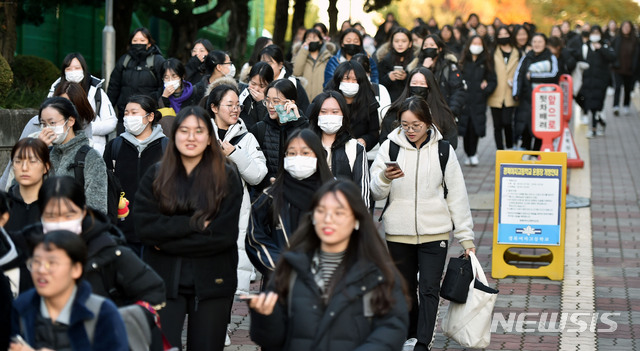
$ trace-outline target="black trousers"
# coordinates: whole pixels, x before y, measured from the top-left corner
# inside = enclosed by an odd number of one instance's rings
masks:
[[[491,109],[494,128],[494,135],[496,146],[498,150],[511,149],[513,146],[513,122],[515,107],[492,108]]]
[[[477,149],[479,140],[479,137],[475,131],[474,126],[470,119],[467,126],[465,135],[463,136],[464,150],[467,156],[473,156],[477,153]]]
[[[192,351],[223,351],[233,300],[233,296],[197,301],[194,294],[179,294],[176,299],[167,299],[166,306],[159,311],[163,331],[171,345],[182,350],[182,333],[186,314],[188,315],[187,338],[187,350]]]
[[[622,75],[615,73],[615,89],[614,100],[613,105],[614,107],[619,106],[620,99],[621,87],[624,86],[624,97],[623,106],[629,107],[630,101],[630,96],[633,89],[634,83],[634,79],[633,75]]]
[[[417,338],[419,343],[428,346],[432,341],[434,334],[438,309],[440,284],[444,269],[448,247],[448,241],[436,241],[416,245],[387,242],[389,251],[398,269],[407,283],[408,291],[411,298],[410,315],[410,323],[407,338]],[[419,271],[419,279],[416,277]]]

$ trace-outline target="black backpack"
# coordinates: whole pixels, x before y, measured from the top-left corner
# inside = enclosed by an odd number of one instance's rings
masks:
[[[118,179],[113,172],[107,171],[107,183],[108,187],[107,192],[107,215],[113,223],[117,223],[118,208],[120,197],[122,192],[122,187]],[[87,153],[93,148],[88,145],[83,145],[77,152],[73,163],[69,166],[69,170],[73,168],[76,181],[84,188],[85,181],[84,176],[84,171]]]
[[[448,194],[448,189],[445,180],[445,175],[446,165],[449,159],[450,145],[449,141],[444,139],[438,140],[438,147],[439,161],[442,174],[442,183],[445,200]],[[399,145],[389,139],[389,153],[390,161],[392,162],[396,161],[399,153]],[[382,221],[382,218],[384,213],[388,207],[389,203],[389,198],[388,196],[386,202],[378,221]]]

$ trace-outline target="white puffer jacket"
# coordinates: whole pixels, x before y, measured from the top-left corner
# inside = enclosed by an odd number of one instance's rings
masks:
[[[238,119],[237,123],[230,127],[224,137],[224,141],[230,142],[234,138],[245,134],[235,146],[235,150],[227,158],[236,165],[243,182],[244,189],[239,221],[239,230],[237,243],[239,252],[238,273],[238,283],[237,292],[249,294],[250,277],[253,270],[252,264],[249,260],[245,250],[245,241],[246,233],[251,211],[251,203],[248,190],[246,184],[255,185],[259,184],[267,174],[266,158],[261,150],[258,142],[253,134],[249,133],[242,119]],[[218,127],[212,119],[212,123],[216,137],[218,139]]]
[[[442,139],[442,135],[435,129],[431,128],[431,138],[418,150],[408,140],[400,126],[389,134],[388,139],[381,146],[371,169],[371,192],[376,201],[389,197],[389,204],[383,216],[385,230],[387,237],[397,235],[408,236],[416,235],[416,243],[432,241],[422,236],[436,235],[450,232],[455,227],[454,236],[464,248],[473,247],[474,236],[472,219],[463,174],[458,162],[455,151],[450,147],[449,158],[446,166],[445,178],[449,196],[445,199],[442,184],[442,174],[438,152],[438,140]],[[404,177],[390,181],[383,175],[386,168],[385,162],[390,162],[389,149],[390,140],[399,145],[397,161],[404,173]]]

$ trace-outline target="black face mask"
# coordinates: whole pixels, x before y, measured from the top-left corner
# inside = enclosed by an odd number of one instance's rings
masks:
[[[497,38],[497,44],[500,45],[506,45],[510,44],[510,38],[508,37],[504,37],[500,38]]]
[[[421,97],[426,100],[428,97],[429,93],[429,89],[428,87],[416,86],[412,86],[411,85],[410,90],[411,95]]]
[[[130,46],[130,50],[131,54],[137,56],[143,54],[146,50],[146,44],[131,44]]]
[[[342,49],[345,53],[346,54],[350,56],[353,56],[361,52],[362,52],[362,47],[361,45],[351,44],[344,44],[342,47]]]
[[[308,46],[308,51],[311,52],[315,52],[319,50],[321,48],[322,44],[321,42],[310,42]]]
[[[582,37],[587,38],[590,36],[590,31],[582,31],[582,34],[581,32]]]
[[[423,54],[425,58],[434,58],[438,56],[438,49],[436,48],[426,48],[422,50],[422,54]]]

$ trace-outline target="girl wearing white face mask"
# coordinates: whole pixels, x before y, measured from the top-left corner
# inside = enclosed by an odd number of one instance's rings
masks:
[[[213,84],[217,81],[223,79],[229,79],[235,81],[236,69],[229,55],[222,51],[218,50],[214,50],[209,52],[205,59],[204,63],[206,68],[206,72],[202,80],[195,85],[195,90],[203,92],[203,96],[208,96],[212,89],[219,84]]]
[[[129,98],[124,114],[124,120],[125,132],[108,143],[103,156],[108,171],[113,172],[118,179],[129,203],[128,207],[130,212],[128,216],[119,220],[117,224],[124,234],[127,240],[127,244],[137,255],[141,256],[141,245],[133,226],[135,195],[139,186],[140,180],[147,170],[161,159],[169,139],[164,134],[162,126],[158,123],[162,117],[161,113],[157,110],[156,100],[144,95],[137,95]]]
[[[463,136],[464,144],[464,148],[467,158],[464,163],[466,165],[476,166],[480,163],[477,154],[476,156],[479,138],[486,136],[486,111],[487,99],[493,92],[497,85],[497,80],[492,60],[493,58],[485,48],[483,39],[479,35],[475,35],[470,37],[463,51],[463,55],[460,61],[459,65],[463,73],[462,75],[467,85],[466,98],[466,103],[460,116],[458,122],[458,134]]]
[[[75,176],[76,162],[76,156],[85,145],[90,146],[89,140],[82,128],[82,121],[77,110],[70,100],[60,97],[53,97],[44,101],[39,111],[39,118],[42,130],[38,138],[51,145],[50,158],[54,173],[59,176],[64,175]],[[107,214],[107,187],[106,166],[100,154],[94,149],[90,148],[84,157],[85,163],[83,168],[84,188],[88,206]]]
[[[140,300],[148,302],[157,307],[162,305],[165,301],[165,287],[161,278],[128,248],[124,245],[124,236],[110,221],[105,215],[87,206],[84,193],[78,183],[72,178],[55,176],[47,179],[43,184],[39,193],[38,204],[41,213],[42,233],[28,233],[32,235],[45,234],[58,230],[66,230],[81,236],[87,246],[89,255],[84,268],[83,278],[90,283],[93,293],[111,299],[116,305],[121,306]]]
[[[68,54],[63,61],[61,69],[61,77],[52,84],[47,97],[51,97],[59,94],[53,94],[62,83],[68,82],[77,83],[81,85],[91,106],[95,113],[95,118],[91,123],[91,138],[93,142],[93,146],[102,154],[107,137],[111,133],[115,131],[117,121],[117,117],[114,109],[106,93],[103,88],[104,80],[91,75],[84,57],[79,52],[73,52]]]
[[[367,157],[364,146],[351,136],[350,128],[349,113],[345,99],[341,94],[335,91],[326,91],[317,96],[313,103],[309,118],[310,122],[310,128],[321,138],[323,146],[327,154],[326,159],[332,174],[337,178],[349,179],[359,186],[365,204],[369,205],[369,177]]]
[[[274,79],[288,79],[293,83],[297,91],[297,106],[303,111],[307,111],[309,104],[309,98],[306,90],[305,89],[306,83],[304,84],[296,77],[292,75],[293,70],[293,66],[291,63],[284,60],[284,55],[280,47],[272,44],[267,46],[260,51],[260,61],[268,63],[272,68],[274,72]]]
[[[359,63],[352,61],[348,61],[340,64],[336,69],[333,77],[326,86],[326,90],[333,90],[341,92],[344,97],[348,107],[353,112],[349,115],[352,135],[369,151],[377,144],[379,135],[379,124],[378,109],[379,105],[376,99],[364,69]]]
[[[172,108],[177,115],[181,108],[186,106],[195,105],[203,98],[203,91],[198,89],[199,86],[193,86],[190,82],[185,80],[186,71],[184,65],[178,60],[174,58],[168,58],[162,65],[161,71],[164,86],[159,93],[160,97],[158,103],[159,108]]]
[[[309,129],[294,131],[283,148],[285,157],[274,183],[270,188],[266,189],[252,205],[251,218],[249,224],[246,247],[247,253],[254,266],[264,275],[268,278],[274,269],[281,252],[289,247],[290,237],[296,229],[302,218],[311,208],[311,200],[316,190],[326,181],[333,178],[328,166],[320,138]]]

